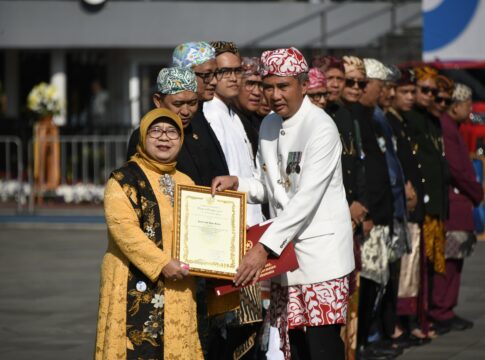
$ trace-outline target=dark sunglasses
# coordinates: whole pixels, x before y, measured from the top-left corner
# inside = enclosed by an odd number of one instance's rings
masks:
[[[351,88],[357,85],[359,89],[364,90],[367,85],[367,81],[365,80],[355,80],[350,78],[346,78],[345,81],[345,86]]]
[[[436,104],[440,104],[444,103],[446,106],[450,106],[452,103],[452,99],[450,98],[446,98],[438,96],[436,96],[434,100],[434,101]]]
[[[319,93],[308,94],[309,97],[314,101],[319,101],[323,98],[326,99],[328,95],[328,92],[317,92]]]
[[[426,95],[432,94],[433,96],[437,96],[438,92],[437,88],[435,88],[427,86],[419,86],[421,92]]]

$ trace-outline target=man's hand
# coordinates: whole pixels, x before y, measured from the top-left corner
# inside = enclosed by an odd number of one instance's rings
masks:
[[[357,201],[353,201],[350,206],[350,211],[352,220],[358,225],[364,221],[366,215],[367,215],[368,211],[361,203]]]
[[[373,221],[371,220],[365,220],[363,223],[363,230],[364,236],[368,236],[370,232],[374,225]]]
[[[405,192],[406,200],[407,210],[411,212],[414,211],[417,204],[417,196],[414,188],[411,182],[407,181],[405,185]]]
[[[254,284],[258,281],[260,276],[261,272],[266,264],[267,260],[268,254],[262,245],[258,243],[253,248],[249,250],[243,258],[240,265],[234,278],[234,282],[236,286],[240,285],[244,286],[249,283]]]
[[[211,191],[212,195],[214,196],[216,192],[221,192],[225,190],[237,190],[239,185],[238,178],[237,176],[217,176],[212,180]]]
[[[164,277],[168,280],[177,281],[177,280],[181,280],[186,276],[189,274],[189,268],[188,264],[183,263],[178,260],[174,259],[173,259],[162,269],[162,273]]]

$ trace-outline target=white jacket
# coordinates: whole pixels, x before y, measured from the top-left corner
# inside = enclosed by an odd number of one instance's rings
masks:
[[[269,114],[261,124],[258,157],[258,170],[254,178],[240,178],[238,191],[248,192],[248,201],[254,203],[269,202],[273,222],[263,236],[260,242],[279,255],[288,243],[293,240],[300,269],[281,275],[281,285],[311,284],[338,278],[348,274],[354,269],[353,238],[350,214],[342,180],[341,157],[341,144],[338,131],[332,119],[323,110],[312,104],[306,96],[301,106],[295,115],[284,121],[276,114]],[[296,159],[297,164],[289,164]]]

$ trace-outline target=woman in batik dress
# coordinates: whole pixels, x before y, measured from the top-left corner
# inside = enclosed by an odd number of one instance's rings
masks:
[[[177,115],[166,109],[155,109],[145,115],[140,124],[140,141],[137,147],[137,153],[122,167],[114,171],[106,185],[104,206],[108,233],[108,249],[102,262],[100,298],[95,355],[95,359],[203,359],[197,328],[195,293],[195,280],[188,273],[188,266],[171,257],[173,222],[173,199],[175,184],[193,184],[190,178],[175,169],[176,158],[184,139],[182,121]]]

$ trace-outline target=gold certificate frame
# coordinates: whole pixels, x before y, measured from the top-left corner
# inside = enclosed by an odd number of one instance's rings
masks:
[[[226,191],[218,193],[213,197],[209,187],[198,186],[176,185],[174,209],[174,237],[172,251],[173,257],[190,265],[190,274],[199,276],[226,279],[232,279],[236,273],[237,269],[245,251],[246,235],[246,194],[235,191]]]

